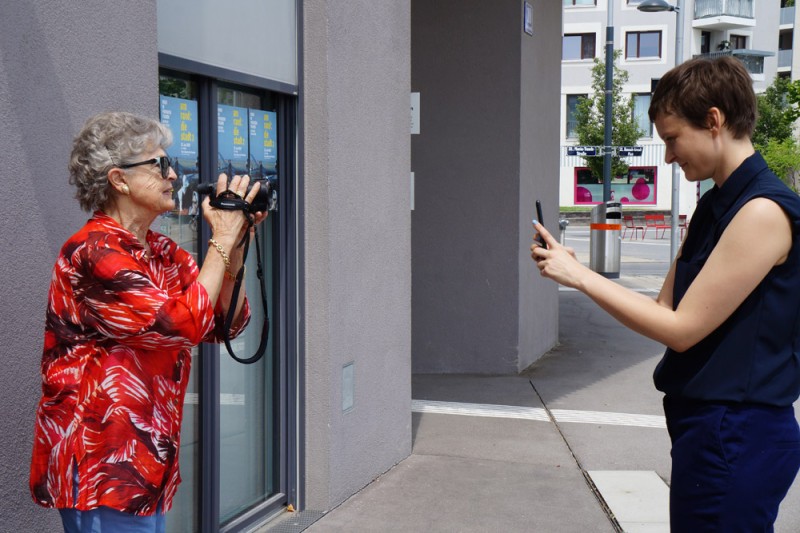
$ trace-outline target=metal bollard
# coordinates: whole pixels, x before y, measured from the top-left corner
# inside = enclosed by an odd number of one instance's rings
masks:
[[[569,220],[567,219],[559,219],[560,237],[560,242],[562,246],[565,245],[566,231],[567,226],[569,225]]]

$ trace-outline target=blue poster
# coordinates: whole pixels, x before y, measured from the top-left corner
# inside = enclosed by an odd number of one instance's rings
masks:
[[[169,128],[173,136],[173,142],[166,150],[167,154],[172,160],[173,169],[177,175],[177,179],[174,185],[176,209],[177,214],[195,216],[199,214],[199,198],[195,190],[199,178],[198,169],[198,110],[197,101],[160,95],[160,122]]]
[[[219,172],[224,172],[229,175],[238,174],[244,174],[248,172],[248,143],[247,138],[248,130],[247,122],[248,110],[244,108],[218,104],[218,164]]]
[[[276,112],[249,109],[249,136],[250,158],[250,170],[251,176],[260,178],[275,174],[277,170],[277,157]]]
[[[167,149],[167,153],[171,158],[184,160],[195,169],[197,165],[198,151],[198,127],[197,122],[198,114],[196,101],[166,96],[160,96],[160,121],[171,130],[173,137],[173,142]]]

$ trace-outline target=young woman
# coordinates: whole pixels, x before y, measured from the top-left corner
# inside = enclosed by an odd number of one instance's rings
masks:
[[[689,60],[663,75],[652,98],[649,114],[666,146],[666,162],[679,164],[689,182],[713,179],[714,187],[700,199],[686,238],[656,300],[628,290],[584,267],[537,222],[535,228],[550,248],[531,245],[531,254],[543,276],[582,291],[626,326],[668,346],[654,373],[655,387],[664,393],[664,408],[672,444],[670,508],[672,531],[685,532],[771,531],[780,505],[800,468],[800,434],[792,406],[800,393],[800,199],[769,170],[750,140],[756,119],[756,100],[750,76],[741,63],[730,56],[713,60],[701,59]]]

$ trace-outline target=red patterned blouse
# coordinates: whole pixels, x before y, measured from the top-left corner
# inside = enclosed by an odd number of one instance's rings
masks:
[[[103,506],[138,515],[152,515],[161,500],[164,511],[169,510],[180,479],[178,460],[183,402],[191,364],[190,349],[201,342],[221,342],[224,319],[219,306],[215,311],[203,286],[197,282],[198,268],[192,256],[163,235],[148,231],[147,240],[153,254],[150,260],[135,236],[99,210],[63,247],[54,268],[49,295],[42,362],[43,393],[37,409],[30,482],[34,502],[47,507],[89,509]],[[241,318],[230,333],[235,337],[249,322],[249,306],[245,304]],[[76,501],[73,496],[73,465],[77,465],[78,490]]]

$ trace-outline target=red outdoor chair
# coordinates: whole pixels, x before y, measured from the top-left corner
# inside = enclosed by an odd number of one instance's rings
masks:
[[[631,231],[631,238],[637,238],[637,232],[642,231],[642,239],[644,236],[645,227],[635,224],[633,216],[627,215],[623,215],[624,222],[622,238],[624,239],[626,235],[629,230]]]
[[[645,228],[644,232],[645,236],[648,228],[653,228],[656,233],[656,238],[662,238],[663,238],[665,233],[667,229],[671,229],[669,225],[665,224],[665,218],[663,214],[645,214]],[[662,231],[661,236],[659,237],[657,232],[660,228]]]

